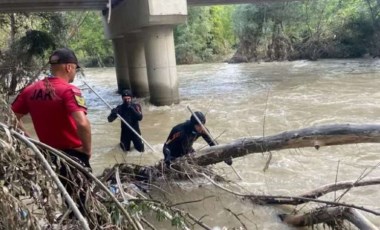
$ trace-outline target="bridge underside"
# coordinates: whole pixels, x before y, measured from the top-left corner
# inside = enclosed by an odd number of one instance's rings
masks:
[[[277,3],[282,2],[297,1],[295,0],[187,0],[188,5],[193,6],[200,6],[215,5],[219,5],[238,4],[250,4],[269,3]]]
[[[35,12],[58,11],[73,11],[96,10],[101,10],[106,9],[108,4],[109,0],[0,0],[0,13],[15,12]],[[192,6],[218,5],[223,4],[234,4],[257,3],[267,3],[284,2],[290,0],[187,0],[187,5]],[[111,2],[116,2],[115,0]]]
[[[0,12],[6,13],[9,12],[35,12],[58,11],[69,11],[76,10],[80,11],[91,10],[101,10],[107,7],[108,0],[0,0]]]

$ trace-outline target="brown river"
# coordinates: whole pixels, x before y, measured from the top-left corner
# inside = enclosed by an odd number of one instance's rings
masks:
[[[181,102],[177,105],[158,107],[150,105],[147,99],[140,99],[143,109],[144,118],[140,124],[142,135],[154,149],[154,153],[148,147],[143,155],[135,151],[125,154],[119,149],[120,121],[107,123],[108,107],[88,89],[84,89],[85,95],[89,109],[89,117],[92,124],[93,150],[92,166],[97,174],[117,162],[126,162],[150,165],[162,158],[161,150],[171,127],[191,117],[187,107],[207,113],[207,127],[219,143],[228,143],[243,137],[255,137],[273,135],[285,131],[326,124],[363,123],[380,123],[380,59],[354,59],[346,60],[297,61],[293,62],[232,64],[221,63],[178,66]],[[269,154],[252,154],[239,159],[234,159],[234,166],[244,180],[240,180],[230,167],[222,163],[213,166],[218,173],[235,182],[235,186],[228,188],[241,193],[250,193],[272,195],[297,195],[336,181],[355,180],[361,176],[363,172],[369,172],[368,177],[380,177],[380,167],[376,167],[380,160],[380,144],[357,144],[343,146],[323,147],[318,150],[311,148],[292,149],[272,152],[273,156],[268,170],[262,171]],[[248,229],[295,229],[282,224],[277,215],[281,213],[293,211],[294,207],[256,206],[247,201],[243,201],[217,188],[210,183],[202,181],[202,187],[190,182],[180,182],[167,188],[170,197],[175,203],[199,199],[212,195],[212,197],[200,202],[180,207],[198,217],[203,217],[202,221],[212,227],[218,226],[222,229],[238,228],[243,225],[231,212],[235,213]],[[114,68],[85,69],[86,80],[101,96],[113,106],[121,102],[120,96],[116,94],[116,77]],[[351,189],[341,200],[380,212],[380,196],[379,185]],[[380,226],[380,216],[361,212],[377,226]],[[339,196],[340,192],[324,195],[322,199],[332,201]],[[195,149],[204,148],[206,143],[200,138],[195,144]],[[302,211],[317,205],[299,205],[295,210]],[[163,225],[159,229],[172,229]]]

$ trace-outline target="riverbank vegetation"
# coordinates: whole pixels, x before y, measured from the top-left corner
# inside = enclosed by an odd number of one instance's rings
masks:
[[[323,0],[321,1],[307,1],[287,2],[271,4],[252,4],[232,6],[195,7],[190,9],[188,23],[177,27],[176,42],[177,62],[182,63],[188,63],[214,61],[216,57],[223,57],[227,54],[234,54],[226,58],[230,62],[278,61],[304,59],[315,60],[321,58],[345,58],[378,57],[380,53],[380,44],[379,40],[380,32],[380,2],[373,0]]]
[[[236,8],[234,28],[239,40],[238,49],[234,56],[237,60],[245,59],[248,61],[255,61],[259,60],[274,61],[305,59],[315,60],[321,58],[357,58],[365,56],[377,57],[379,54],[380,43],[378,38],[380,34],[379,29],[380,22],[379,18],[380,2],[369,0],[350,0],[346,1],[334,0],[325,0],[323,1],[312,1],[292,2],[271,5],[245,6],[239,6]]]
[[[315,1],[307,0],[255,5],[251,4],[220,6],[190,7],[188,11],[188,19],[186,23],[176,27],[174,33],[177,63],[182,64],[223,61],[236,62],[271,61],[278,61],[304,59],[315,60],[321,58],[345,58],[378,57],[380,53],[380,2],[375,0],[325,0]],[[66,46],[75,50],[82,64],[87,67],[98,66],[102,67],[114,65],[112,45],[111,41],[105,38],[101,16],[99,12],[60,12],[56,13],[36,13],[0,14],[1,31],[0,36],[0,83],[9,93],[14,94],[16,90],[34,79],[42,70],[48,54],[56,47]]]

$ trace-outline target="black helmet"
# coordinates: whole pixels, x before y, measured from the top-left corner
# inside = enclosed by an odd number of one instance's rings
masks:
[[[199,124],[197,120],[194,115],[196,115],[196,116],[202,123],[203,124],[207,123],[206,122],[206,119],[204,114],[202,112],[198,111],[196,111],[190,118],[191,123],[194,125]]]
[[[131,91],[129,90],[124,90],[121,92],[121,96],[123,96],[121,97],[128,96],[132,97],[133,96]]]

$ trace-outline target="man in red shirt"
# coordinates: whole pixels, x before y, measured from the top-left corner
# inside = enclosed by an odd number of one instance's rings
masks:
[[[80,66],[74,52],[66,48],[62,48],[53,52],[49,59],[52,75],[36,82],[22,90],[15,100],[12,105],[12,109],[20,121],[23,116],[29,113],[32,119],[35,130],[40,141],[55,148],[63,151],[79,163],[86,167],[91,168],[89,162],[91,155],[91,129],[89,121],[86,115],[87,111],[84,98],[82,96],[81,92],[76,86],[69,84],[74,80],[77,70]],[[66,170],[63,166],[60,170],[61,176],[67,174]],[[69,193],[73,190],[72,186],[66,186]]]
[[[91,156],[91,130],[89,121],[86,115],[87,111],[84,99],[81,94],[81,91],[75,86],[70,84],[74,79],[76,74],[76,70],[79,66],[75,54],[69,49],[64,48],[56,50],[50,57],[49,60],[52,76],[47,77],[25,88],[17,97],[12,105],[12,109],[15,113],[18,119],[29,113],[32,119],[35,130],[40,141],[55,148],[65,151],[71,150],[75,150],[90,158]]]

